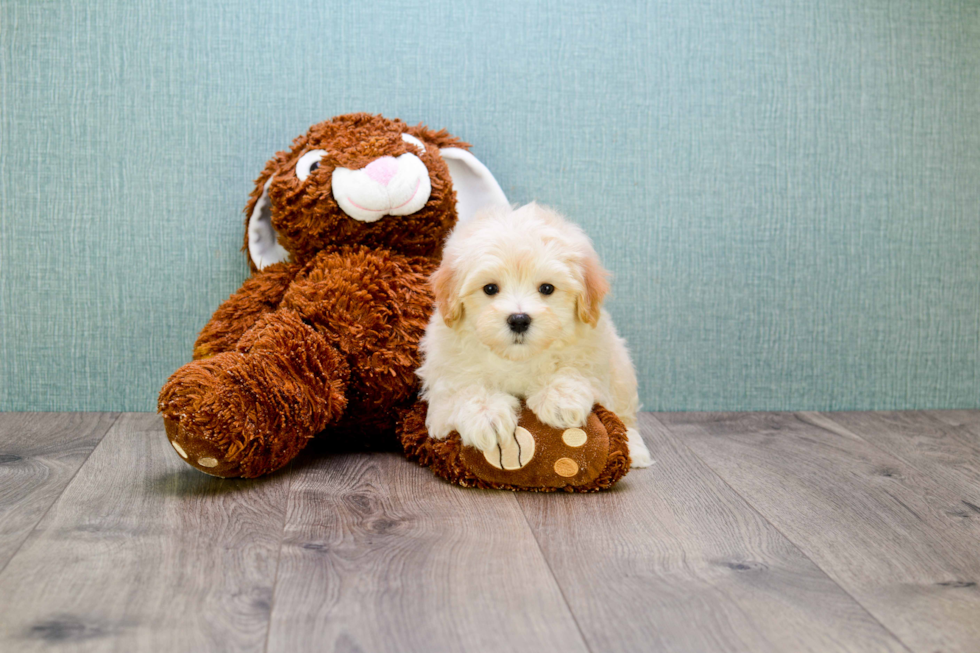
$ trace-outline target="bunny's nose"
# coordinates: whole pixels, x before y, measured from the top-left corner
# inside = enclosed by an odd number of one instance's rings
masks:
[[[363,169],[370,179],[376,182],[386,186],[396,174],[398,170],[398,162],[392,156],[384,156],[373,161]]]

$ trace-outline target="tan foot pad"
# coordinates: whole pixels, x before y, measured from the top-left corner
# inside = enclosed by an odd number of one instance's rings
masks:
[[[535,441],[529,431],[519,425],[516,430],[512,441],[503,446],[498,445],[492,449],[483,452],[484,457],[489,464],[497,469],[510,471],[520,469],[528,465],[533,458],[535,450]]]
[[[199,470],[212,476],[227,477],[234,477],[241,476],[241,470],[238,463],[222,461],[222,452],[215,446],[205,440],[191,437],[181,429],[179,423],[164,417],[164,423],[167,436],[170,443],[177,455],[187,463]]]
[[[463,447],[457,433],[450,434],[446,439],[438,440],[429,437],[425,427],[427,405],[421,400],[410,407],[399,411],[398,436],[408,458],[430,468],[434,474],[456,484],[467,487],[548,492],[561,490],[567,492],[592,492],[610,488],[629,471],[630,461],[625,427],[614,413],[597,404],[583,428],[557,429],[546,426],[527,408],[523,406],[514,442],[502,448],[492,449],[488,454],[471,447]]]

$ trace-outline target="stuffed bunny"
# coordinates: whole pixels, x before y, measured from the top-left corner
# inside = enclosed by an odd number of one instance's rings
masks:
[[[245,245],[254,271],[242,287],[219,307],[196,341],[192,361],[176,371],[161,390],[158,405],[174,450],[189,464],[211,475],[254,477],[272,472],[292,460],[314,436],[359,439],[384,435],[394,439],[397,417],[415,405],[420,341],[434,305],[427,278],[438,266],[443,242],[458,220],[464,220],[481,207],[508,201],[490,171],[467,150],[469,146],[447,133],[363,113],[344,115],[318,124],[267,163],[248,202]]]

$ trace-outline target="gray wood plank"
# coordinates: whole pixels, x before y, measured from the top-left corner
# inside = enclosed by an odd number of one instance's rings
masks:
[[[648,470],[633,470],[612,492],[586,496],[519,495],[518,499],[587,641],[593,651],[903,651],[907,650],[856,602],[750,506],[670,435],[652,415],[642,414],[640,427],[657,463]]]
[[[932,411],[900,411],[896,412],[860,412],[824,414],[814,418],[825,420],[820,424],[829,430],[844,428],[909,464],[958,495],[962,503],[957,513],[963,518],[980,513],[980,437],[970,429],[968,425],[951,423]]]
[[[920,652],[947,651],[975,652],[980,649],[980,593],[976,584],[980,574],[980,515],[961,516],[961,497],[906,463],[842,428],[829,429],[824,417],[811,413],[676,414],[657,416],[678,438],[910,648]]]
[[[974,409],[972,410],[936,410],[924,411],[929,414],[951,425],[966,428],[976,435],[980,437],[980,410]]]
[[[288,473],[257,481],[225,481],[200,474],[179,460],[165,438],[160,417],[150,414],[125,414],[120,417],[0,576],[0,650],[145,651],[263,650],[265,642],[272,591],[288,491]]]
[[[62,492],[79,468],[108,430],[117,417],[117,413],[0,413],[0,572],[4,568],[31,531]]]
[[[269,651],[526,651],[534,653],[587,650],[512,493],[465,489],[447,484],[395,453],[325,457],[295,471],[272,615]]]

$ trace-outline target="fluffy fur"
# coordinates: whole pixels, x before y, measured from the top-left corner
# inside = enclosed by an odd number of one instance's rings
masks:
[[[464,444],[486,450],[513,438],[522,399],[544,424],[557,428],[582,426],[596,402],[620,416],[627,429],[630,456],[636,468],[650,465],[650,455],[636,429],[638,402],[636,375],[626,347],[601,303],[610,285],[587,234],[552,210],[532,203],[516,210],[496,209],[457,227],[445,245],[442,263],[431,279],[437,306],[421,343],[423,363],[418,372],[422,382],[422,396],[428,403],[426,423],[430,436],[442,439],[457,430]],[[517,333],[508,325],[508,317],[521,313],[531,320],[525,332]]]

